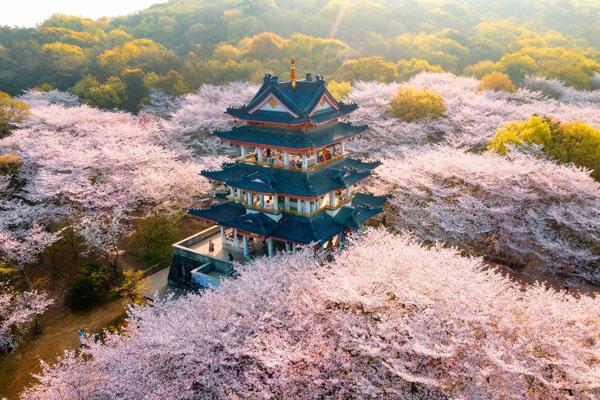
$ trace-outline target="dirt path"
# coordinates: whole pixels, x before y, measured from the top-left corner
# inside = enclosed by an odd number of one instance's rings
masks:
[[[0,400],[3,396],[11,400],[16,400],[23,389],[33,383],[35,379],[30,375],[39,371],[39,358],[50,363],[66,349],[71,349],[79,347],[79,341],[77,334],[79,329],[84,328],[90,333],[97,332],[116,323],[124,316],[127,299],[123,298],[118,298],[89,311],[80,313],[71,313],[65,306],[54,307],[42,317],[42,331],[39,335],[26,339],[15,353],[0,358]]]

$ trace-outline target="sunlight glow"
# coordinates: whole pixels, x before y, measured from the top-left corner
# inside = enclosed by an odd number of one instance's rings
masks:
[[[113,17],[132,13],[143,9],[157,3],[163,3],[167,0],[105,0],[101,1],[93,0],[21,0],[17,2],[11,2],[5,5],[0,15],[0,25],[31,27],[41,23],[53,14],[58,13],[81,16],[89,18],[97,18],[105,16]]]

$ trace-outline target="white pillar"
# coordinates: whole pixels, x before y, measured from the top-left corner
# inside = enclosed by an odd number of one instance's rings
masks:
[[[263,161],[263,153],[262,148],[256,148],[257,157],[257,161],[260,163],[264,162]]]
[[[306,170],[308,167],[308,161],[307,156],[304,152],[302,155],[302,168]]]
[[[309,200],[305,201],[305,205],[306,213],[309,214],[311,213],[311,205],[312,201],[307,201]]]
[[[304,201],[300,199],[297,199],[297,211],[299,214],[303,214],[304,212]]]
[[[329,193],[329,206],[333,208],[335,205],[335,191],[333,191]]]
[[[348,199],[350,198],[350,189],[349,187],[345,189],[345,198]]]
[[[234,236],[234,246],[239,249],[240,246],[238,233],[236,228],[233,230]]]
[[[233,187],[230,187],[230,195],[231,197],[235,197],[235,191]]]
[[[243,201],[241,190],[242,189],[237,189],[236,192],[237,192],[237,196],[236,196],[238,200]]]
[[[345,151],[345,142],[342,142],[341,147],[342,155]]]
[[[269,237],[267,240],[268,254],[269,258],[272,258],[273,256],[273,243],[272,238]]]
[[[284,152],[283,154],[283,158],[284,166],[288,167],[289,165],[289,154],[288,152]]]
[[[253,194],[249,192],[247,194],[247,202],[249,206],[253,206]]]
[[[243,235],[243,241],[244,251],[244,255],[246,258],[249,257],[248,239],[247,235]]]
[[[290,243],[286,241],[285,244],[285,251],[288,252],[290,251]]]
[[[220,226],[221,236],[222,247],[223,245],[224,247],[225,241],[225,230],[223,226]]]
[[[259,198],[260,203],[258,204],[260,204],[260,208],[265,208],[265,196],[261,194]]]
[[[284,199],[284,207],[286,211],[289,211],[290,209],[290,198],[286,196]]]
[[[295,252],[296,250],[296,244],[294,243],[292,243],[292,251]]]
[[[247,150],[246,146],[242,145],[240,146],[241,152],[241,156],[244,160],[246,158],[247,154]]]
[[[278,195],[274,195],[273,198],[273,209],[276,214],[279,210],[279,197]]]

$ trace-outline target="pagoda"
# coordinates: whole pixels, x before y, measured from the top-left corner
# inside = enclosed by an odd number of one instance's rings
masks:
[[[277,76],[266,74],[259,90],[247,105],[237,108],[228,108],[226,112],[237,120],[235,128],[227,131],[215,131],[214,135],[239,149],[239,159],[223,164],[221,169],[202,171],[201,175],[222,187],[224,200],[204,209],[189,209],[189,214],[214,223],[214,227],[175,244],[169,282],[179,286],[218,286],[220,277],[235,274],[233,264],[261,255],[272,257],[276,252],[293,251],[299,246],[313,246],[317,251],[325,252],[344,243],[345,235],[360,229],[364,222],[382,212],[386,197],[359,193],[360,185],[380,163],[363,161],[353,157],[346,147],[347,142],[356,138],[367,129],[367,125],[353,125],[339,120],[357,109],[357,105],[339,102],[328,92],[323,76],[307,74],[304,80],[296,79],[295,63],[293,59],[289,81],[280,81]]]

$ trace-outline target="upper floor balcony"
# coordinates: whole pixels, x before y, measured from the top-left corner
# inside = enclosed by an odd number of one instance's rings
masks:
[[[326,166],[351,155],[352,153],[346,150],[344,144],[339,144],[310,153],[292,153],[269,148],[258,148],[250,149],[241,145],[241,156],[238,160],[242,162],[270,167],[310,172]]]

